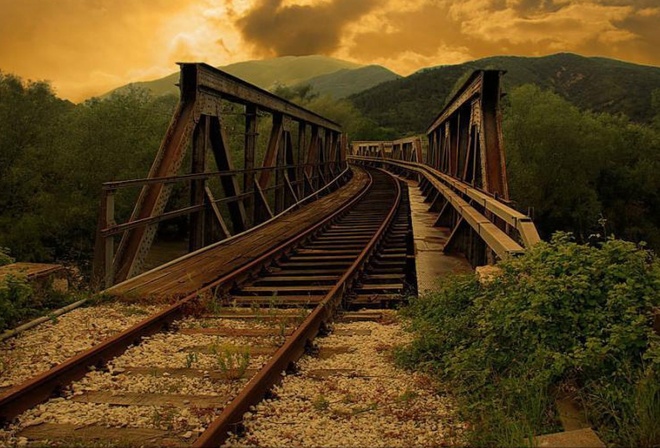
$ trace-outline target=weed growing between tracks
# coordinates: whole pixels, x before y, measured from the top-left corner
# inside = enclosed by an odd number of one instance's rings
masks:
[[[554,406],[556,394],[570,394],[584,407],[591,423],[606,442],[626,446],[659,446],[660,438],[660,338],[652,329],[654,308],[660,305],[660,264],[653,254],[631,243],[611,239],[596,247],[574,244],[569,235],[559,233],[548,243],[540,243],[521,257],[501,262],[502,275],[483,285],[474,275],[449,277],[438,291],[412,302],[404,312],[411,318],[409,326],[416,334],[413,344],[398,350],[397,359],[404,366],[433,372],[459,397],[466,420],[471,422],[470,444],[478,446],[516,446],[530,442],[533,435],[560,430]]]
[[[245,348],[239,348],[231,346],[225,346],[216,356],[218,367],[227,381],[236,380],[242,378],[246,371],[249,365],[250,357],[249,349]]]

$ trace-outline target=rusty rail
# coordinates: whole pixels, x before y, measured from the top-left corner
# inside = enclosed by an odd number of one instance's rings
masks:
[[[194,443],[193,447],[208,447],[220,445],[228,438],[228,431],[241,422],[244,414],[252,406],[258,403],[272,386],[282,380],[281,372],[285,370],[303,354],[307,345],[314,339],[322,325],[331,319],[339,305],[347,289],[366,263],[385,235],[395,215],[401,200],[401,185],[395,181],[396,189],[396,198],[382,223],[376,232],[351,266],[342,276],[322,301],[303,322],[271,359],[250,381],[237,397],[225,408],[221,414]]]
[[[208,292],[231,288],[233,284],[245,280],[252,272],[257,271],[288,250],[300,241],[306,238],[324,226],[342,216],[366,194],[370,186],[369,184],[352,199],[330,215],[295,236],[264,253],[230,273],[182,299],[166,309],[151,316],[130,328],[108,339],[100,344],[13,388],[0,398],[0,424],[9,421],[24,411],[46,400],[63,387],[82,377],[87,373],[90,366],[104,364],[110,359],[124,352],[129,345],[137,343],[144,337],[163,330],[173,321],[184,315],[186,307],[201,295]]]

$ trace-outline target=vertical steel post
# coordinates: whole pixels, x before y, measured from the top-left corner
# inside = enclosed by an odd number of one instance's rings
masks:
[[[255,187],[254,189],[255,178],[253,170],[254,166],[258,135],[258,108],[254,105],[246,105],[245,128],[244,155],[244,167],[245,171],[243,177],[243,186],[244,192],[248,195],[245,200],[246,217],[249,221],[247,224],[248,228],[254,226],[254,205],[256,200],[255,196]]]
[[[202,115],[196,128],[194,134],[193,139],[191,163],[191,173],[196,174],[205,172],[206,168],[206,157],[208,144],[209,130],[208,122],[210,118],[206,115]],[[202,211],[195,212],[190,215],[189,244],[189,252],[196,251],[204,246],[205,222],[205,213],[203,209]],[[190,191],[190,204],[191,206],[204,204],[206,183],[204,179],[191,180]]]
[[[107,236],[105,239],[104,246],[105,284],[106,289],[110,287],[114,284],[114,269],[113,265],[114,253],[114,236]],[[115,225],[115,190],[109,190],[105,192],[105,222],[104,228],[108,228]]]

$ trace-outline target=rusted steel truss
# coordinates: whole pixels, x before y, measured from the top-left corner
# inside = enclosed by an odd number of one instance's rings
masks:
[[[415,136],[391,141],[353,141],[351,145],[353,155],[389,158],[400,160],[415,162],[422,162],[422,142],[420,137]]]
[[[530,217],[515,210],[509,200],[504,151],[502,141],[500,100],[500,71],[475,71],[433,122],[427,132],[429,145],[424,164],[421,158],[421,144],[416,161],[397,142],[353,142],[351,159],[356,162],[384,168],[417,179],[431,211],[437,212],[436,226],[449,228],[450,234],[444,250],[462,252],[474,266],[494,263],[496,260],[521,253],[541,239]]]
[[[427,165],[495,196],[507,200],[509,196],[501,124],[500,93],[500,79],[503,72],[496,70],[476,70],[428,128],[429,149],[426,160]]]
[[[312,112],[210,66],[198,63],[180,63],[180,100],[164,139],[146,179],[104,183],[95,259],[95,274],[108,286],[137,275],[154,240],[159,222],[184,215],[189,215],[189,250],[193,251],[259,224],[279,213],[328,184],[345,169],[346,145],[339,125]],[[114,201],[116,190],[138,186],[142,188],[129,221],[119,225],[115,222]],[[176,182],[184,182],[190,193],[190,203],[188,207],[165,211]],[[190,154],[190,169],[187,175],[177,176],[188,154]],[[115,254],[114,236],[120,234],[121,238]],[[216,171],[210,172],[209,161],[211,154]],[[266,139],[259,139],[262,128],[269,128],[263,135]],[[213,193],[214,181],[219,195]],[[236,116],[245,118],[237,124]],[[234,168],[237,162],[243,169]]]

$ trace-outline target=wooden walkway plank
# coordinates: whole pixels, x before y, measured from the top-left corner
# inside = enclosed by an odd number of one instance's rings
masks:
[[[194,406],[205,408],[223,407],[232,397],[231,395],[215,396],[171,394],[122,392],[115,393],[108,391],[89,391],[81,395],[73,396],[71,400],[77,402],[107,404],[125,406],[171,406],[183,408]]]
[[[220,242],[199,251],[191,256],[186,256],[117,285],[106,291],[109,295],[136,297],[168,297],[185,295],[246,264],[259,254],[264,252],[298,233],[304,228],[321,220],[344,203],[353,198],[368,182],[368,177],[364,170],[354,170],[353,178],[343,187],[258,229],[225,242]]]

